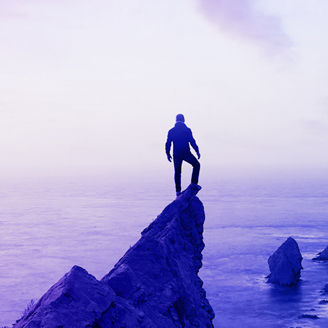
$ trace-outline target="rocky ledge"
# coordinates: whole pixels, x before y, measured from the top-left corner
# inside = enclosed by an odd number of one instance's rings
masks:
[[[127,252],[107,275],[99,281],[81,267],[75,266],[44,294],[38,302],[32,307],[30,311],[14,324],[14,328],[39,328],[43,327],[52,328],[75,328],[86,327],[99,328],[118,327],[135,328],[139,327],[150,328],[197,327],[204,328],[213,327],[212,321],[214,317],[214,313],[206,297],[205,291],[202,287],[203,283],[197,274],[202,265],[202,251],[204,247],[203,239],[204,207],[196,195],[200,188],[196,185],[190,185],[177,199],[167,206],[163,211],[143,232],[138,242],[132,247]]]

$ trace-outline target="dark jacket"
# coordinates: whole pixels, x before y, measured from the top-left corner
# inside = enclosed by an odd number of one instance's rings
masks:
[[[191,129],[186,126],[183,122],[177,122],[173,128],[169,130],[165,146],[166,154],[168,155],[170,154],[171,144],[173,141],[173,156],[182,156],[190,152],[189,142],[198,155],[199,150],[194,138],[193,137]]]

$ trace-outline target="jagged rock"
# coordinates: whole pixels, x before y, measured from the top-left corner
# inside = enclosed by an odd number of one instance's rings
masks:
[[[301,319],[313,319],[315,320],[320,318],[316,315],[314,314],[313,314],[303,314],[298,317]]]
[[[115,298],[115,293],[107,286],[105,286],[81,267],[75,266],[66,274],[53,286],[47,292],[32,308],[28,314],[15,325],[15,327],[47,327],[47,328],[63,326],[64,327],[84,327],[89,323],[94,321],[101,313],[107,309]]]
[[[81,268],[76,266],[49,290],[24,317],[15,324],[14,328],[41,328],[45,327],[80,328],[84,327],[101,328],[115,327],[138,328],[159,328],[193,327],[208,328],[213,327],[212,321],[214,317],[214,313],[206,297],[206,293],[202,287],[203,283],[198,276],[198,272],[202,265],[202,257],[201,253],[204,247],[202,235],[205,216],[203,206],[200,200],[195,196],[201,187],[195,185],[190,185],[183,194],[165,208],[163,212],[143,231],[140,240],[132,247],[126,253],[108,274],[100,281]]]
[[[327,261],[328,259],[328,246],[321,252],[317,254],[319,255],[312,259],[315,261]]]
[[[297,283],[300,278],[302,266],[302,256],[299,249],[297,242],[291,237],[290,237],[269,257],[268,262],[271,274],[268,277],[268,282],[283,285],[292,285]]]
[[[321,289],[321,294],[323,295],[327,295],[328,293],[328,284],[325,284],[324,288],[323,289],[322,291]]]

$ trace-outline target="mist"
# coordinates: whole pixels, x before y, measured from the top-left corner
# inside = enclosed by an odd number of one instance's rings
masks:
[[[327,4],[322,1],[312,4],[296,0],[286,4],[282,1],[244,1],[243,20],[223,1],[216,2],[215,11],[207,12],[215,3],[209,0],[156,3],[148,0],[137,2],[127,1],[123,4],[98,0],[93,2],[81,1],[54,2],[50,1],[32,1],[27,4],[20,1],[2,1],[0,57],[2,77],[0,84],[0,144],[2,155],[0,167],[3,174],[14,174],[70,172],[89,173],[101,171],[152,170],[165,170],[170,167],[165,157],[164,146],[168,129],[172,127],[177,113],[183,113],[200,148],[202,167],[221,168],[264,168],[315,169],[327,166],[326,138],[328,122],[326,89],[327,81],[327,43],[316,41],[316,35],[328,27],[322,13]],[[266,50],[275,48],[274,56]],[[301,12],[307,12],[306,19]],[[254,30],[261,34],[254,35]]]

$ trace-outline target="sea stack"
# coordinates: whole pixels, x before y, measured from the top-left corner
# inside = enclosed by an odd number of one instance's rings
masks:
[[[328,259],[328,245],[322,252],[318,253],[316,257],[312,259],[315,261],[327,261]]]
[[[160,215],[142,232],[142,236],[136,244],[130,248],[112,270],[99,281],[82,268],[76,266],[45,293],[32,309],[15,324],[14,328],[38,328],[45,327],[80,328],[84,327],[103,328],[113,327],[140,328],[156,328],[197,327],[208,328],[213,327],[212,321],[214,317],[214,313],[206,297],[205,291],[202,287],[203,283],[197,274],[202,265],[202,251],[204,247],[203,239],[204,207],[196,195],[200,187],[192,184],[174,201],[166,207]]]
[[[271,274],[268,277],[268,282],[286,286],[294,285],[299,281],[301,273],[302,266],[301,264],[303,259],[298,246],[297,242],[291,237],[290,237],[269,257],[268,262]]]

